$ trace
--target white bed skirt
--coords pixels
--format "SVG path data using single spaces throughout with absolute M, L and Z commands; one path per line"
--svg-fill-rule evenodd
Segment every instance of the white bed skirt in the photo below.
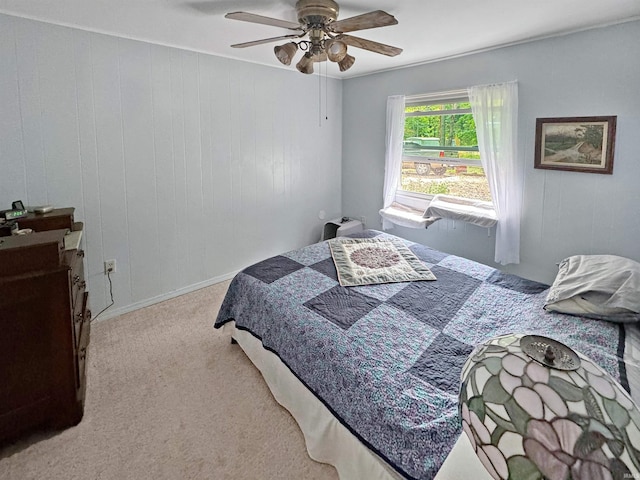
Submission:
M 260 371 L 276 400 L 289 411 L 297 422 L 304 436 L 308 453 L 316 461 L 333 465 L 337 470 L 341 480 L 395 480 L 404 478 L 368 448 L 334 417 L 324 404 L 314 395 L 303 384 L 275 354 L 263 348 L 262 343 L 247 331 L 236 329 L 234 321 L 224 324 L 224 331 L 229 333 L 234 338 L 250 360 Z M 465 435 L 462 434 L 434 480 L 490 480 L 491 478 L 477 457 Z

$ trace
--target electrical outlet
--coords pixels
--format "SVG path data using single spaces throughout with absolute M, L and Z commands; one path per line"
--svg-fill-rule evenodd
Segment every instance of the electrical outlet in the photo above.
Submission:
M 117 260 L 114 259 L 110 260 L 104 261 L 104 274 L 106 275 L 109 273 L 115 273 L 116 271 L 116 261 Z

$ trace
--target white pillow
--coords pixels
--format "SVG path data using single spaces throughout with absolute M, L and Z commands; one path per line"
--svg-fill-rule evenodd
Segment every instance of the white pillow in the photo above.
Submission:
M 545 306 L 545 310 L 618 322 L 627 322 L 640 321 L 640 263 L 629 259 L 613 255 L 576 255 L 564 259 L 559 265 L 559 271 L 547 297 Z

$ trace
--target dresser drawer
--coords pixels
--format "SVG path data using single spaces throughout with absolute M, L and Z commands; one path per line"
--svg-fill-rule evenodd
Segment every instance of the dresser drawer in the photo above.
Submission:
M 83 294 L 86 288 L 86 283 L 84 275 L 84 266 L 83 259 L 84 253 L 82 250 L 78 250 L 71 263 L 70 277 L 72 309 L 76 310 L 77 304 L 83 301 Z
M 64 249 L 64 242 L 65 230 L 55 230 L 51 231 L 39 232 L 28 235 L 17 235 L 0 238 L 0 264 L 2 268 L 0 272 L 0 277 L 7 277 L 58 268 L 62 265 L 62 260 Z
M 73 313 L 74 335 L 75 344 L 76 348 L 80 349 L 80 343 L 85 327 L 90 324 L 91 317 L 91 313 L 88 302 L 89 292 L 85 292 L 78 299 L 74 308 Z M 79 301 L 81 297 L 82 301 Z
M 86 320 L 80 331 L 80 337 L 76 352 L 76 378 L 77 384 L 76 397 L 79 402 L 83 403 L 86 389 L 86 380 L 85 373 L 90 335 L 90 321 L 91 313 L 87 307 L 86 314 Z M 84 298 L 88 301 L 88 293 L 86 293 Z
M 78 364 L 77 373 L 77 384 L 80 390 L 84 388 L 85 376 L 85 368 L 88 346 L 88 336 L 85 335 L 82 339 L 81 345 L 77 352 L 77 366 Z
M 37 232 L 59 229 L 73 229 L 74 221 L 74 208 L 60 208 L 44 214 L 29 213 L 26 217 L 19 219 L 18 223 L 20 228 L 30 228 Z

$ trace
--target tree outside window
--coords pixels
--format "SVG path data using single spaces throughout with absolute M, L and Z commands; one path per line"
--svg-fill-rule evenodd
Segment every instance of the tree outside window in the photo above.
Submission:
M 478 150 L 475 124 L 468 99 L 459 97 L 454 100 L 426 101 L 413 101 L 409 96 L 406 103 L 402 169 L 399 190 L 426 197 L 438 194 L 447 194 L 460 197 L 492 202 L 485 173 L 482 167 Z

